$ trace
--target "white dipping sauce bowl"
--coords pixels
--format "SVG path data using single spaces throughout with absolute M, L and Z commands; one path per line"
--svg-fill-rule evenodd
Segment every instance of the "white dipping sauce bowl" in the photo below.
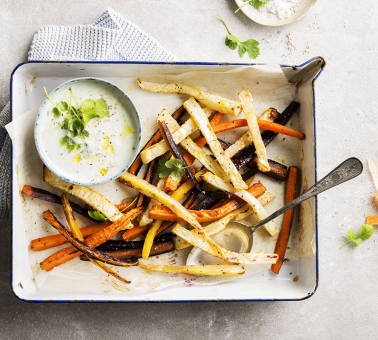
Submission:
M 290 24 L 298 20 L 308 13 L 318 0 L 300 0 L 293 14 L 289 17 L 281 19 L 277 16 L 273 14 L 260 11 L 242 0 L 235 0 L 236 4 L 240 7 L 241 11 L 249 18 L 255 22 L 261 25 L 268 26 L 282 26 Z
M 75 184 L 89 186 L 104 184 L 117 178 L 128 169 L 134 160 L 139 149 L 141 138 L 141 124 L 136 108 L 128 96 L 119 88 L 113 84 L 99 78 L 79 78 L 63 83 L 50 93 L 41 106 L 36 119 L 34 133 L 36 148 L 43 163 L 54 173 L 65 181 Z M 72 137 L 62 127 L 66 113 L 55 118 L 52 111 L 55 105 L 62 101 L 71 102 L 72 106 L 79 108 L 86 99 L 91 99 L 95 101 L 101 98 L 105 100 L 109 114 L 106 118 L 92 118 L 84 128 L 89 131 L 89 136 L 83 139 L 76 137 Z M 60 144 L 60 139 L 67 135 L 72 138 L 76 143 L 80 144 L 80 148 L 70 152 Z M 70 89 L 73 93 L 71 98 Z

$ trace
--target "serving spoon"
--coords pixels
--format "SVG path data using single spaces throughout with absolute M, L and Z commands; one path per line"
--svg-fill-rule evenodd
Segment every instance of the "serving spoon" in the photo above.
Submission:
M 243 252 L 251 252 L 253 241 L 253 233 L 260 227 L 289 209 L 293 208 L 302 202 L 312 197 L 333 187 L 343 183 L 361 174 L 363 167 L 361 161 L 356 158 L 349 158 L 343 162 L 322 179 L 290 203 L 286 205 L 258 223 L 251 227 L 248 226 L 238 221 L 231 221 L 226 227 L 235 229 L 238 233 L 233 233 L 234 238 L 229 239 L 224 243 L 228 246 L 232 245 L 234 246 L 243 247 Z M 193 248 L 187 259 L 187 264 L 193 265 L 194 264 L 218 264 L 223 263 L 223 261 L 210 255 L 198 248 Z M 248 237 L 248 242 L 245 241 L 245 237 L 240 237 L 241 230 L 237 230 L 243 227 L 245 235 Z M 227 236 L 222 234 L 220 236 Z
M 360 175 L 363 169 L 362 162 L 356 158 L 353 157 L 346 160 L 339 165 L 334 169 L 327 175 L 316 183 L 306 191 L 291 202 L 270 215 L 256 224 L 254 226 L 250 227 L 252 234 L 260 227 L 286 211 L 298 205 L 304 201 L 314 196 L 331 188 L 341 184 Z

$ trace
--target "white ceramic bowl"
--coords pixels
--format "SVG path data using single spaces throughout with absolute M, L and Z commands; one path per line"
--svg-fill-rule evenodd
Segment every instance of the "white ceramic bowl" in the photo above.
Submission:
M 70 183 L 82 185 L 99 185 L 115 179 L 128 169 L 138 153 L 141 136 L 141 126 L 137 110 L 127 95 L 119 88 L 113 84 L 99 78 L 77 78 L 62 84 L 51 92 L 40 107 L 36 120 L 34 132 L 35 141 L 38 152 L 44 164 L 56 175 Z M 93 118 L 85 126 L 85 130 L 89 132 L 89 136 L 82 138 L 73 135 L 63 127 L 64 121 L 67 117 L 67 112 L 62 112 L 54 117 L 53 109 L 59 102 L 63 101 L 79 109 L 85 100 L 90 99 L 95 102 L 100 98 L 104 99 L 108 112 L 108 116 L 100 118 Z M 75 149 L 69 151 L 67 147 L 60 142 L 67 136 L 75 143 Z M 87 114 L 91 112 L 87 110 Z
M 298 20 L 304 16 L 312 7 L 318 0 L 300 0 L 295 9 L 295 12 L 289 17 L 280 18 L 275 14 L 270 13 L 259 10 L 255 8 L 249 4 L 240 0 L 235 0 L 236 4 L 240 7 L 241 11 L 249 18 L 255 22 L 265 26 L 282 26 L 290 24 Z

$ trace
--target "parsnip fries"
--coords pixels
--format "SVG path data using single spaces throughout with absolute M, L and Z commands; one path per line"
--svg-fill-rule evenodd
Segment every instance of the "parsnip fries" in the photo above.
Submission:
M 156 132 L 141 151 L 127 172 L 118 177 L 118 181 L 137 191 L 138 196 L 130 201 L 124 210 L 100 194 L 95 189 L 66 182 L 44 167 L 43 180 L 63 192 L 61 205 L 70 228 L 69 232 L 52 212 L 47 210 L 43 214 L 44 219 L 60 233 L 32 240 L 30 249 L 40 251 L 68 242 L 72 245 L 59 250 L 40 262 L 41 269 L 49 271 L 81 255 L 82 260 L 87 259 L 110 275 L 125 283 L 131 283 L 104 263 L 125 267 L 137 264 L 143 270 L 199 276 L 226 276 L 237 277 L 245 274 L 245 266 L 256 264 L 275 264 L 280 256 L 274 253 L 249 252 L 252 246 L 239 248 L 241 253 L 233 252 L 216 243 L 211 236 L 223 231 L 231 221 L 239 221 L 251 215 L 260 220 L 268 216 L 264 207 L 276 197 L 266 189 L 264 181 L 253 181 L 253 175 L 258 172 L 282 182 L 287 178 L 287 167 L 267 157 L 266 145 L 273 139 L 272 134 L 282 133 L 293 138 L 304 139 L 304 134 L 276 122 L 286 124 L 289 119 L 289 113 L 283 115 L 273 108 L 266 109 L 258 119 L 254 111 L 252 94 L 246 89 L 239 93 L 239 101 L 212 94 L 190 85 L 170 83 L 160 84 L 148 82 L 138 79 L 139 88 L 149 91 L 182 94 L 189 96 L 172 116 L 166 109 L 161 109 L 156 118 Z M 181 250 L 191 246 L 200 249 L 224 261 L 223 265 L 185 265 L 187 252 Z M 25 185 L 22 192 L 30 197 L 48 200 L 58 204 L 59 197 L 44 190 Z M 157 264 L 151 257 L 174 250 L 178 252 L 178 264 Z M 103 222 L 96 225 L 79 227 L 72 210 L 86 216 L 89 208 L 91 219 L 100 218 Z M 234 132 L 239 128 L 244 129 L 233 144 L 218 140 L 217 133 Z M 269 235 L 274 236 L 280 232 L 272 220 L 264 226 Z M 66 193 L 86 204 L 85 208 L 78 204 L 69 202 Z M 222 122 L 225 115 L 236 117 L 243 113 L 245 118 L 236 119 L 228 117 Z M 264 137 L 268 129 L 269 140 Z
M 232 162 L 230 158 L 225 155 L 221 146 L 204 112 L 197 102 L 192 98 L 191 98 L 185 102 L 184 106 L 195 122 L 201 131 L 209 146 L 216 158 L 218 162 L 221 166 L 227 177 L 232 183 L 236 190 L 242 190 L 247 188 L 247 186 L 243 180 L 240 174 Z
M 95 210 L 99 211 L 107 218 L 111 221 L 114 222 L 120 218 L 124 215 L 108 200 L 103 196 L 99 194 L 95 191 L 89 187 L 78 185 L 72 184 L 63 180 L 52 172 L 46 167 L 44 167 L 43 172 L 43 177 L 44 181 L 52 186 L 80 199 L 85 203 L 92 207 L 94 211 Z
M 200 276 L 214 276 L 218 275 L 223 276 L 239 276 L 245 273 L 244 268 L 240 265 L 187 265 L 183 266 L 163 265 L 151 265 L 140 261 L 138 265 L 142 268 L 154 271 L 166 272 L 167 273 L 180 273 L 193 275 Z
M 266 151 L 264 144 L 262 140 L 260 132 L 256 115 L 253 108 L 253 99 L 251 94 L 249 90 L 245 90 L 241 92 L 240 91 L 239 96 L 247 121 L 250 132 L 251 132 L 252 140 L 255 146 L 258 159 L 258 168 L 262 171 L 269 171 L 270 169 L 268 162 Z
M 268 215 L 265 210 L 256 198 L 247 191 L 245 190 L 237 191 L 230 185 L 218 177 L 210 173 L 206 173 L 202 176 L 205 181 L 219 189 L 231 192 L 238 197 L 239 197 L 249 204 L 254 210 L 260 221 L 261 220 L 265 219 Z M 264 228 L 268 231 L 270 235 L 274 236 L 278 234 L 279 229 L 272 220 L 264 225 Z
M 170 83 L 160 84 L 143 81 L 140 79 L 138 79 L 138 84 L 140 88 L 146 90 L 154 92 L 173 93 L 182 94 L 186 94 L 196 99 L 205 106 L 211 109 L 230 115 L 234 116 L 238 116 L 241 112 L 241 106 L 239 102 L 235 101 L 203 91 L 196 87 L 184 84 Z

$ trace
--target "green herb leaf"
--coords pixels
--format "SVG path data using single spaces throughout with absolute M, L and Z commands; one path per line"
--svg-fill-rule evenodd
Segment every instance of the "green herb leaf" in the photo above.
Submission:
M 88 130 L 84 130 L 80 132 L 77 136 L 79 138 L 84 139 L 88 137 L 89 137 L 90 134 Z
M 57 107 L 55 107 L 52 109 L 52 113 L 54 117 L 55 118 L 59 118 L 59 117 L 61 114 L 59 110 L 58 111 Z
M 165 166 L 170 169 L 181 168 L 183 167 L 183 165 L 182 161 L 176 158 L 172 158 L 174 159 L 171 159 L 165 162 Z
M 259 43 L 258 41 L 254 39 L 250 39 L 243 42 L 241 39 L 231 33 L 227 25 L 222 17 L 218 14 L 218 17 L 225 27 L 228 33 L 228 34 L 225 39 L 225 45 L 231 49 L 231 50 L 235 50 L 238 46 L 238 52 L 240 57 L 243 57 L 246 51 L 251 59 L 256 59 L 259 55 L 260 54 Z
M 80 135 L 84 130 L 84 126 L 82 122 L 75 118 L 75 119 L 72 120 L 72 125 L 70 131 L 73 137 L 76 137 Z
M 353 246 L 359 246 L 361 244 L 362 240 L 360 237 L 356 237 L 358 238 L 351 239 L 350 242 L 351 243 L 355 245 Z
M 259 43 L 258 41 L 253 39 L 249 39 L 248 41 L 242 42 L 239 43 L 239 47 L 238 51 L 241 58 L 244 55 L 246 51 L 251 59 L 255 59 L 259 56 L 260 52 L 259 47 Z
M 367 224 L 365 224 L 360 227 L 359 234 L 355 235 L 354 229 L 350 228 L 348 229 L 347 240 L 340 248 L 342 248 L 346 245 L 349 244 L 353 244 L 354 246 L 358 246 L 361 244 L 362 240 L 366 240 L 370 238 L 374 233 L 374 226 Z
M 158 165 L 158 168 L 159 178 L 166 178 L 171 174 L 172 178 L 175 180 L 180 180 L 183 175 L 185 174 L 185 169 L 188 167 L 183 166 L 183 162 L 177 158 L 173 158 L 169 160 L 165 158 L 160 158 Z
M 159 159 L 157 171 L 159 175 L 159 178 L 167 178 L 171 172 L 172 170 L 166 167 L 165 163 L 168 161 L 166 158 L 162 157 Z
M 101 97 L 95 101 L 91 99 L 86 99 L 82 104 L 80 109 L 78 109 L 74 106 L 71 105 L 72 101 L 72 90 L 70 87 L 70 96 L 69 103 L 61 101 L 57 104 L 54 103 L 49 96 L 46 89 L 44 89 L 47 98 L 53 106 L 52 113 L 55 118 L 57 118 L 64 114 L 65 116 L 62 125 L 61 124 L 62 129 L 66 130 L 68 134 L 60 139 L 60 144 L 66 148 L 69 152 L 80 149 L 80 144 L 77 144 L 72 138 L 77 137 L 81 139 L 86 139 L 89 135 L 89 131 L 84 128 L 92 118 L 103 118 L 108 116 L 109 114 L 105 100 Z
M 361 226 L 360 229 L 359 237 L 365 240 L 369 239 L 374 233 L 374 227 L 373 225 L 365 224 Z
M 240 41 L 240 39 L 231 34 L 230 34 L 226 36 L 225 41 L 226 46 L 228 46 L 231 50 L 235 50 L 237 48 L 238 44 Z
M 180 180 L 181 178 L 185 173 L 185 168 L 183 167 L 179 168 L 177 168 L 171 172 L 172 179 L 174 179 L 176 181 Z
M 106 221 L 108 220 L 101 212 L 97 211 L 88 211 L 88 215 L 92 218 L 99 221 Z
M 109 113 L 107 109 L 106 103 L 104 99 L 100 98 L 95 101 L 88 99 L 84 101 L 81 107 L 81 112 L 84 126 L 92 119 L 97 117 L 102 118 L 107 117 Z
M 265 6 L 270 0 L 243 0 L 243 2 L 247 2 L 248 3 L 252 6 L 257 9 Z
M 60 139 L 60 144 L 66 148 L 68 152 L 73 152 L 71 151 L 76 150 L 80 149 L 80 145 L 75 143 L 72 138 L 68 137 L 70 136 L 65 136 Z
M 58 118 L 61 114 L 66 113 L 68 111 L 68 107 L 69 107 L 67 103 L 62 101 L 60 101 L 52 110 L 52 111 L 54 118 Z

